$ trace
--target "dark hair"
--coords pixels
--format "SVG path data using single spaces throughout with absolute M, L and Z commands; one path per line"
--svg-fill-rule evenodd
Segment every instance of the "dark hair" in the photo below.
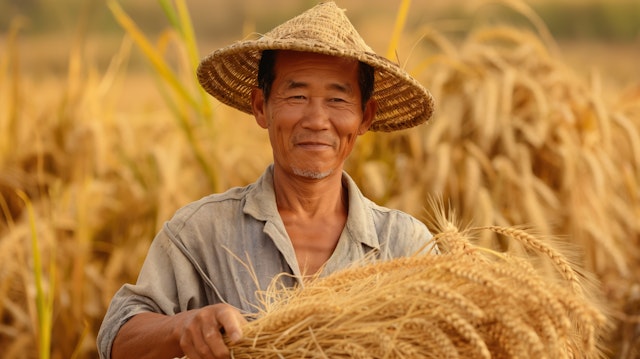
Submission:
M 275 78 L 275 63 L 278 50 L 264 50 L 262 53 L 258 69 L 258 86 L 263 92 L 265 100 L 268 100 L 270 95 L 271 87 Z M 374 67 L 360 61 L 359 63 L 358 76 L 358 82 L 361 94 L 361 105 L 363 110 L 373 93 L 374 83 Z

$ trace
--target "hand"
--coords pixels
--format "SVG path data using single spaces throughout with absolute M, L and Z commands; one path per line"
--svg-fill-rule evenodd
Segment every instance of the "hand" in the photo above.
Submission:
M 186 356 L 190 359 L 226 359 L 230 358 L 230 353 L 228 348 L 223 339 L 222 330 L 226 334 L 232 343 L 242 338 L 242 326 L 247 321 L 237 308 L 227 304 L 214 304 L 200 309 L 188 311 L 184 314 L 189 316 L 184 319 L 184 324 L 181 328 L 181 333 L 178 333 L 180 346 Z

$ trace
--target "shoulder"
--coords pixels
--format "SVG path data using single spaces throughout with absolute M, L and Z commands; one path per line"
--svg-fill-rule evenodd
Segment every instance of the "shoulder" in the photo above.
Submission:
M 221 221 L 227 222 L 236 217 L 242 212 L 242 207 L 248 193 L 250 192 L 254 185 L 252 184 L 244 187 L 238 187 L 232 188 L 222 193 L 211 194 L 190 203 L 177 210 L 173 216 L 167 223 L 174 231 L 178 232 L 186 226 L 190 226 Z
M 369 223 L 372 221 L 378 233 L 385 232 L 391 229 L 399 234 L 405 234 L 407 231 L 418 234 L 423 233 L 429 233 L 425 225 L 420 221 L 411 215 L 400 210 L 387 207 L 377 204 L 368 198 L 362 193 L 353 179 L 345 172 L 343 175 L 343 181 L 347 186 L 349 193 L 349 216 L 354 217 L 360 222 Z
M 381 226 L 386 226 L 397 227 L 401 231 L 411 229 L 409 230 L 422 232 L 424 231 L 429 232 L 426 226 L 422 222 L 412 215 L 400 210 L 379 205 L 369 199 L 365 199 L 364 203 L 366 204 L 370 211 L 376 224 L 376 227 Z
M 425 224 L 413 216 L 403 211 L 373 204 L 372 211 L 375 227 L 381 245 L 388 250 L 388 254 L 392 257 L 408 255 L 420 252 L 430 253 L 437 253 L 439 252 L 433 240 L 433 236 Z

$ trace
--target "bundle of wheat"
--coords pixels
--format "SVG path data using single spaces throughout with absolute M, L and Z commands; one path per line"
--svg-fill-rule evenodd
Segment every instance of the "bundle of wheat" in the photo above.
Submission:
M 435 256 L 430 254 L 360 265 L 314 281 L 301 290 L 273 289 L 265 292 L 265 310 L 244 328 L 245 338 L 230 345 L 234 358 L 470 358 L 595 358 L 601 356 L 600 343 L 607 321 L 599 305 L 591 298 L 583 276 L 577 272 L 566 257 L 545 242 L 521 229 L 504 227 L 487 227 L 460 231 L 449 222 L 442 222 L 441 232 L 434 237 L 444 254 Z M 496 252 L 472 245 L 468 237 L 479 230 L 491 230 L 519 241 L 554 265 L 556 275 L 542 274 L 533 266 L 532 258 L 519 257 Z
M 480 226 L 498 225 L 507 226 L 526 224 L 546 235 L 559 237 L 581 249 L 580 265 L 598 276 L 610 308 L 617 311 L 622 334 L 612 336 L 611 351 L 623 353 L 619 340 L 631 343 L 631 347 L 640 348 L 637 326 L 640 279 L 637 274 L 640 269 L 640 223 L 638 217 L 640 206 L 640 123 L 637 87 L 629 89 L 619 100 L 616 93 L 607 90 L 597 72 L 588 81 L 568 67 L 551 41 L 529 31 L 512 27 L 496 26 L 476 30 L 458 44 L 432 27 L 420 32 L 441 50 L 433 52 L 413 68 L 438 101 L 435 117 L 429 126 L 391 136 L 373 138 L 358 150 L 363 158 L 369 156 L 376 161 L 352 162 L 349 170 L 361 182 L 367 195 L 391 207 L 402 209 L 416 215 L 423 213 L 423 203 L 415 200 L 436 193 L 451 201 L 463 218 Z M 486 247 L 518 253 L 524 250 L 488 231 L 480 235 L 479 243 Z M 394 155 L 386 158 L 377 155 L 394 148 Z

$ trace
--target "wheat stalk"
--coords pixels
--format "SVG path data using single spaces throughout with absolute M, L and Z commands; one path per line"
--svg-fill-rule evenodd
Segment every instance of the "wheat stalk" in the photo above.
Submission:
M 377 358 L 402 358 L 408 356 L 442 358 L 499 358 L 503 357 L 536 358 L 597 358 L 602 354 L 599 347 L 608 321 L 597 303 L 584 293 L 582 280 L 568 259 L 557 249 L 519 228 L 505 228 L 494 226 L 467 229 L 461 232 L 451 221 L 443 220 L 444 206 L 439 204 L 431 223 L 444 230 L 433 237 L 443 249 L 442 255 L 419 255 L 380 262 L 368 262 L 315 280 L 298 290 L 272 288 L 268 298 L 279 298 L 279 304 L 261 312 L 258 318 L 244 326 L 245 337 L 238 342 L 229 343 L 234 358 L 318 358 L 341 357 Z M 482 230 L 490 230 L 517 240 L 529 249 L 554 262 L 558 281 L 551 281 L 534 268 L 531 258 L 503 254 L 473 245 L 469 236 Z

